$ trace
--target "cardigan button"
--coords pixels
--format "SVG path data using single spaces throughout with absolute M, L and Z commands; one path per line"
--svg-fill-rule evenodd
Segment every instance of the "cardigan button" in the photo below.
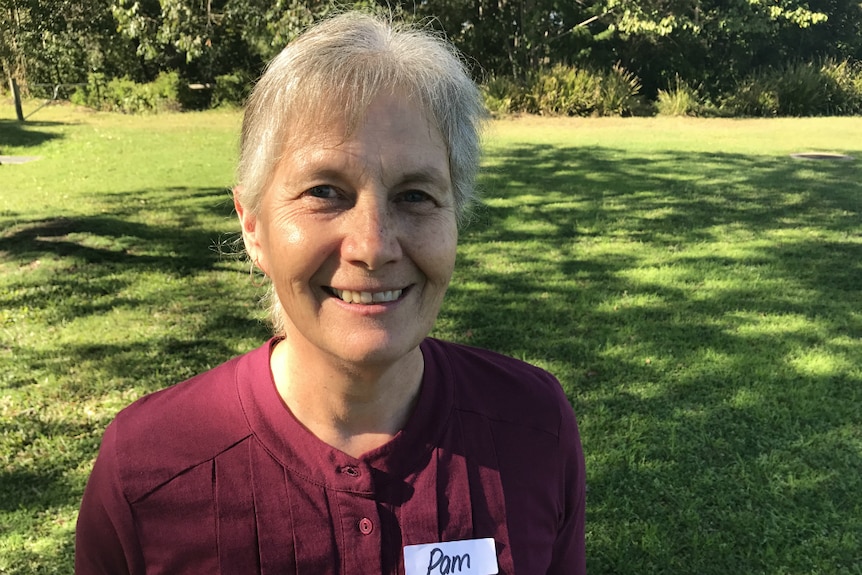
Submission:
M 371 520 L 367 518 L 362 518 L 359 522 L 358 526 L 361 533 L 365 535 L 369 535 L 373 530 L 373 524 Z

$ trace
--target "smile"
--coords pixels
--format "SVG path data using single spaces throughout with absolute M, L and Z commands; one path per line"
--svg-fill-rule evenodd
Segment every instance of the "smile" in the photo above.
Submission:
M 346 290 L 341 290 L 334 288 L 328 288 L 329 292 L 336 297 L 347 303 L 358 304 L 367 304 L 391 302 L 400 298 L 404 290 L 400 289 L 388 291 L 376 292 L 370 292 Z

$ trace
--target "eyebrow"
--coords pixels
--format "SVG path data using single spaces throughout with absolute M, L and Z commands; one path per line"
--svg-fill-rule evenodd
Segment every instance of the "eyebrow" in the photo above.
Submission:
M 403 174 L 389 185 L 394 188 L 412 184 L 429 184 L 437 186 L 441 188 L 452 188 L 451 177 L 449 173 L 432 166 L 424 166 L 409 171 Z M 311 179 L 317 179 L 330 181 L 334 183 L 345 182 L 345 174 L 337 169 L 325 168 L 318 170 L 313 170 L 306 175 Z
M 442 185 L 445 187 L 451 187 L 451 175 L 432 166 L 427 166 L 408 172 L 401 177 L 397 185 L 402 185 L 412 183 L 425 183 L 437 185 Z M 445 185 L 448 180 L 448 186 Z

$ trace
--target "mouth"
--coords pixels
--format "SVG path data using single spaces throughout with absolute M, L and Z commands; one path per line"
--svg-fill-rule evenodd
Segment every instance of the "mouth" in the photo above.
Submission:
M 325 291 L 331 295 L 347 303 L 362 305 L 367 305 L 391 302 L 398 300 L 404 293 L 405 289 L 390 290 L 386 291 L 374 292 L 357 291 L 336 289 L 329 286 L 325 286 Z

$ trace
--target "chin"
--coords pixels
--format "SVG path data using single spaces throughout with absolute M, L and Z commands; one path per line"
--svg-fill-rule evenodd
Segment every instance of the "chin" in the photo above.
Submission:
M 350 337 L 344 346 L 334 352 L 346 363 L 354 364 L 358 367 L 364 365 L 372 365 L 377 366 L 394 364 L 410 355 L 419 345 L 425 336 L 400 337 L 388 334 L 367 334 L 363 333 Z

